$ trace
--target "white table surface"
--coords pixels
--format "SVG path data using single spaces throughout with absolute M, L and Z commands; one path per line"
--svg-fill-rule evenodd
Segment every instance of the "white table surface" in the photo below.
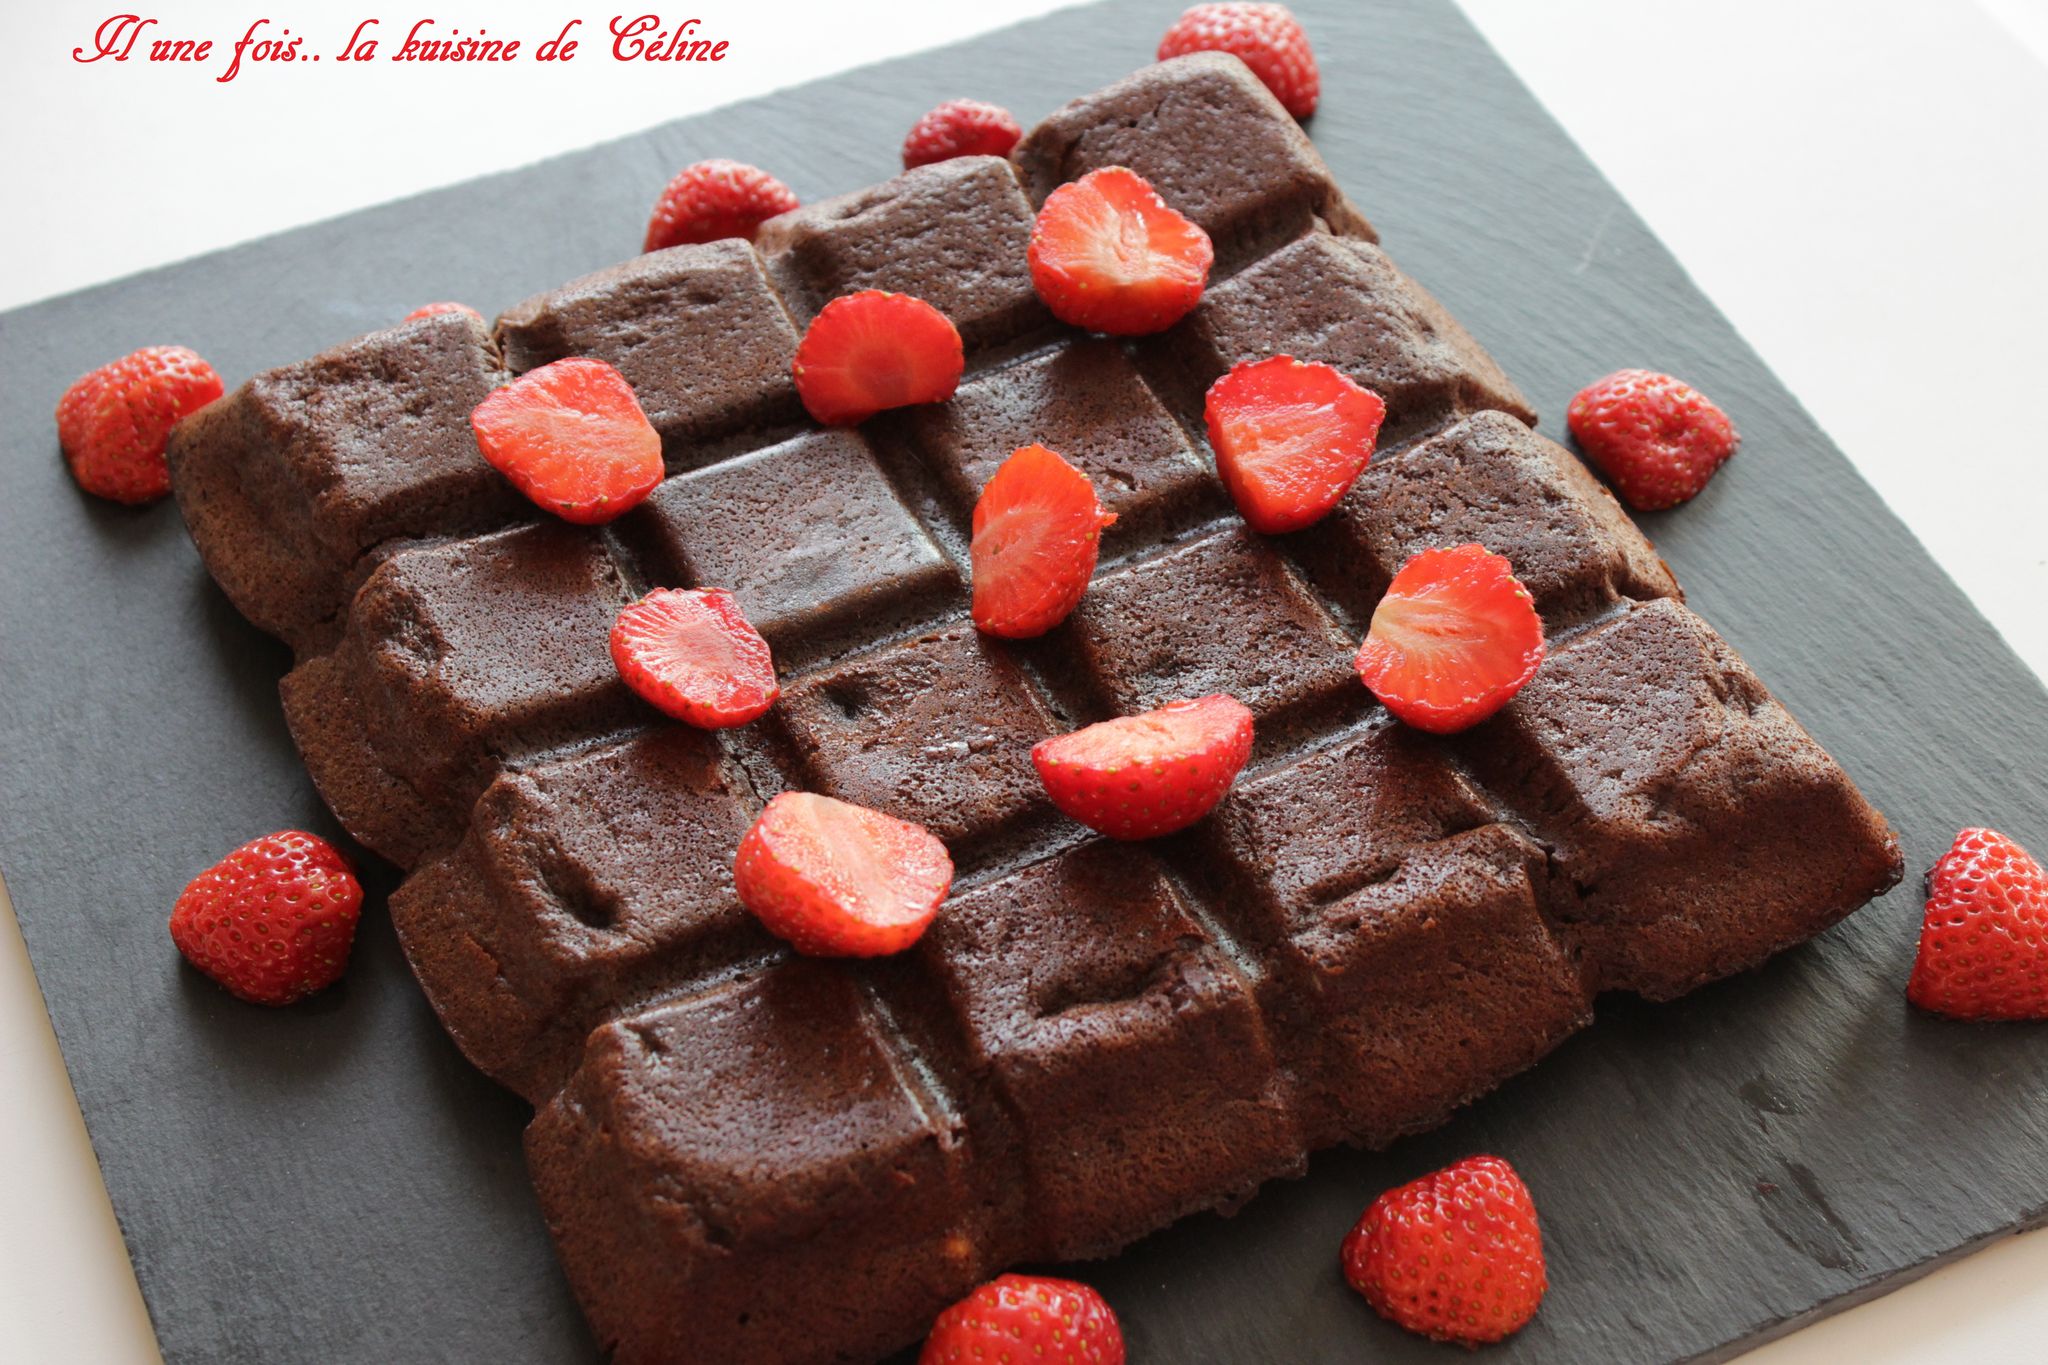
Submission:
M 2047 439 L 2039 435 L 2048 290 L 2048 0 L 1461 0 L 1476 22 L 2035 670 L 2048 675 Z M 8 5 L 0 16 L 0 174 L 12 202 L 0 229 L 0 308 L 30 301 L 366 205 L 602 140 L 730 101 L 1059 7 L 1044 0 L 714 4 L 692 9 L 733 54 L 719 66 L 685 70 L 588 60 L 554 68 L 342 69 L 335 62 L 249 71 L 223 86 L 208 72 L 68 60 L 110 9 L 64 2 Z M 19 1361 L 151 1362 L 158 1354 L 5 894 L 0 892 L 0 1355 Z M 1877 1301 L 1811 1326 L 1744 1358 L 1755 1365 L 2042 1360 L 2048 1333 L 2048 1232 L 2005 1241 Z M 417 9 L 333 8 L 305 0 L 269 11 L 323 52 L 337 50 L 356 16 L 380 16 L 387 37 L 428 12 L 443 26 L 538 41 L 575 16 L 596 42 L 613 10 L 472 0 Z M 264 8 L 233 0 L 190 0 L 156 13 L 161 36 L 233 38 Z M 544 98 L 551 117 L 508 139 L 469 109 L 518 107 Z M 2048 854 L 2048 829 L 2011 833 Z M 1161 0 L 1162 29 L 1180 5 Z

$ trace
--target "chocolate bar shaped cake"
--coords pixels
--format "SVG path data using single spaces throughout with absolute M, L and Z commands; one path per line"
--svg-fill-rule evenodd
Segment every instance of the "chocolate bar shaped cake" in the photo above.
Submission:
M 1438 1123 L 1587 1024 L 1601 990 L 1670 998 L 1811 937 L 1898 879 L 1901 855 L 1884 821 L 1722 640 L 1690 610 L 1652 547 L 1575 457 L 1532 431 L 1530 406 L 1472 338 L 1390 260 L 1296 124 L 1235 58 L 1196 55 L 1154 66 L 1053 113 L 1005 159 L 956 158 L 772 220 L 757 239 L 659 250 L 523 303 L 490 328 L 461 314 L 424 317 L 258 377 L 180 426 L 171 449 L 178 501 L 209 569 L 238 608 L 298 651 L 282 699 L 306 765 L 344 827 L 409 873 L 389 907 L 414 971 L 463 1052 L 535 1105 L 527 1157 L 562 1262 L 598 1338 L 620 1361 L 868 1361 L 916 1339 L 939 1310 L 1003 1266 L 1105 1255 L 1189 1212 L 1234 1206 L 1329 1143 L 1379 1144 Z M 908 953 L 859 963 L 798 957 L 741 908 L 733 851 L 767 799 L 785 788 L 827 793 L 921 823 L 947 842 L 960 874 L 932 929 Z M 1394 721 L 1349 662 L 1380 592 L 1414 551 L 1474 540 L 1509 558 L 1542 615 L 1551 651 L 1533 681 L 1493 719 L 1445 740 Z M 1233 515 L 1200 432 L 1202 391 L 1240 360 L 1281 353 L 1330 364 L 1386 399 L 1381 452 L 1333 515 L 1305 533 L 1261 537 Z M 1133 167 L 1215 241 L 1216 272 L 1194 312 L 1160 336 L 1119 344 L 1060 328 L 1023 266 L 1036 207 L 1057 186 L 1106 165 Z M 1030 746 L 1085 722 L 1224 691 L 1257 715 L 1254 760 L 1210 818 L 1166 840 L 1110 845 L 1057 816 L 1031 770 Z M 669 477 L 639 508 L 602 530 L 545 518 L 479 457 L 468 416 L 495 386 L 567 355 L 607 360 L 629 380 L 660 437 Z M 967 618 L 966 537 L 974 497 L 1004 453 L 1035 440 L 1067 456 L 1120 518 L 1081 608 L 1046 638 L 1021 644 L 980 635 Z M 614 616 L 650 586 L 728 588 L 773 646 L 785 692 L 762 722 L 714 734 L 666 721 L 624 687 L 606 646 Z M 968 375 L 952 400 L 829 431 L 807 425 L 790 376 L 799 334 L 825 301 L 863 287 L 916 294 L 953 318 L 968 350 Z

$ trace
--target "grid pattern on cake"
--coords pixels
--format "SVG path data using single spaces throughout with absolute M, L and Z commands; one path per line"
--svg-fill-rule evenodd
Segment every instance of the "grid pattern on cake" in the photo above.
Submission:
M 519 306 L 490 334 L 463 317 L 425 318 L 258 380 L 178 433 L 179 496 L 211 570 L 246 614 L 300 648 L 284 705 L 321 792 L 354 835 L 413 871 L 391 905 L 406 951 L 443 1021 L 474 1062 L 539 1105 L 528 1154 L 566 1269 L 601 1339 L 626 1358 L 858 1358 L 898 1346 L 973 1282 L 1013 1262 L 1105 1254 L 1185 1213 L 1235 1202 L 1332 1141 L 1380 1142 L 1439 1121 L 1585 1024 L 1600 988 L 1673 995 L 1812 935 L 1896 878 L 1896 848 L 1850 783 L 1697 616 L 1640 533 L 1573 456 L 1527 429 L 1528 406 L 1476 343 L 1384 255 L 1296 126 L 1236 62 L 1204 56 L 1155 67 L 1055 113 L 1006 161 L 953 161 L 787 216 L 761 240 L 659 251 Z M 950 843 L 963 875 L 930 934 L 900 959 L 862 965 L 797 960 L 749 920 L 731 891 L 732 848 L 765 799 L 786 786 L 822 791 L 925 823 Z M 1449 742 L 1392 723 L 1349 668 L 1376 596 L 1415 549 L 1471 540 L 1508 554 L 1535 594 L 1553 642 L 1539 678 L 1497 719 Z M 1124 346 L 1053 329 L 1019 271 L 1032 206 L 1061 181 L 1111 161 L 1132 164 L 1218 236 L 1220 278 L 1192 315 L 1163 336 Z M 1201 391 L 1236 360 L 1277 352 L 1331 362 L 1390 400 L 1383 451 L 1332 518 L 1295 537 L 1255 536 L 1228 510 L 1201 438 Z M 506 501 L 466 440 L 468 405 L 505 376 L 572 353 L 618 364 L 661 432 L 672 475 L 641 508 L 605 530 L 560 526 Z M 1028 764 L 1031 743 L 1092 720 L 1223 689 L 1254 708 L 1256 760 L 1208 822 L 1145 847 L 1111 846 L 1055 816 Z M 1036 440 L 1074 457 L 1122 519 L 1081 609 L 1041 642 L 990 641 L 967 622 L 965 532 L 974 494 L 1009 448 Z M 952 402 L 826 433 L 797 423 L 787 359 L 803 320 L 842 288 L 897 288 L 960 310 L 970 373 Z M 662 720 L 619 685 L 604 640 L 616 610 L 650 585 L 729 587 L 777 649 L 785 696 L 761 723 L 711 736 Z M 1821 848 L 1810 889 L 1759 883 L 1785 837 Z M 351 416 L 340 434 L 294 396 L 323 381 Z M 267 571 L 306 543 L 329 547 L 285 581 Z

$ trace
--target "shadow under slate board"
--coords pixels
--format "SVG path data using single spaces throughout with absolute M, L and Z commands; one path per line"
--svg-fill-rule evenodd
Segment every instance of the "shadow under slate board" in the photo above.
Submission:
M 936 100 L 964 93 L 1009 105 L 1025 122 L 1146 62 L 1180 0 L 1113 1 L 686 120 L 628 139 L 0 316 L 7 371 L 0 466 L 0 860 L 165 1356 L 173 1362 L 587 1361 L 595 1352 L 554 1263 L 518 1154 L 525 1107 L 470 1070 L 433 1022 L 374 899 L 344 985 L 276 1014 L 243 1007 L 178 963 L 163 924 L 178 887 L 228 846 L 286 824 L 334 832 L 289 743 L 274 694 L 286 653 L 243 623 L 206 578 L 170 504 L 130 512 L 79 496 L 58 461 L 49 411 L 72 377 L 137 345 L 176 339 L 208 354 L 231 382 L 396 319 L 425 298 L 463 298 L 488 312 L 635 251 L 651 197 L 677 165 L 715 153 L 767 165 L 809 200 L 889 177 L 903 129 Z M 1445 1350 L 1381 1324 L 1340 1281 L 1335 1247 L 1379 1189 L 1475 1150 L 1506 1154 L 1525 1173 L 1544 1214 L 1554 1288 L 1534 1324 L 1488 1357 L 1505 1361 L 1629 1362 L 1721 1359 L 2048 1214 L 2048 1030 L 1949 1024 L 1908 1011 L 1900 994 L 1918 925 L 1918 884 L 1908 884 L 1802 950 L 1667 1007 L 1604 1000 L 1597 1025 L 1442 1129 L 1380 1154 L 1326 1153 L 1229 1220 L 1200 1216 L 1084 1270 L 1124 1315 L 1136 1362 L 1444 1361 Z M 1963 823 L 1989 823 L 2048 846 L 2048 696 L 1448 0 L 1295 0 L 1321 56 L 1328 89 L 1311 133 L 1392 252 L 1495 352 L 1560 433 L 1564 402 L 1584 379 L 1628 363 L 1672 369 L 1723 400 L 1746 436 L 1743 451 L 1699 500 L 1646 524 L 1701 610 L 1899 826 L 1916 875 Z

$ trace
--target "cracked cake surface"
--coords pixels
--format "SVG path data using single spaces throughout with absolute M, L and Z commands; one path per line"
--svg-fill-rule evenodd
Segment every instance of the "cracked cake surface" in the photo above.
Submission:
M 491 328 L 455 314 L 409 322 L 260 376 L 176 429 L 170 451 L 178 502 L 209 570 L 240 611 L 296 650 L 282 701 L 310 773 L 344 828 L 407 873 L 390 909 L 408 958 L 447 1030 L 475 1065 L 534 1103 L 527 1160 L 563 1265 L 601 1344 L 620 1360 L 871 1360 L 907 1343 L 979 1279 L 1021 1261 L 1104 1255 L 1188 1212 L 1234 1205 L 1333 1142 L 1380 1144 L 1438 1122 L 1589 1023 L 1600 990 L 1672 997 L 1814 935 L 1898 879 L 1899 850 L 1882 818 L 1682 596 L 1652 546 L 1577 458 L 1533 430 L 1534 410 L 1478 343 L 1392 262 L 1297 125 L 1236 59 L 1207 55 L 1166 61 L 1055 111 L 1004 159 L 948 161 L 770 220 L 756 246 L 735 240 L 656 251 L 516 305 Z M 911 951 L 869 963 L 799 958 L 738 906 L 732 850 L 767 801 L 786 788 L 824 792 L 924 823 L 953 849 L 961 877 L 930 931 Z M 1357 680 L 1350 654 L 1395 569 L 1417 550 L 1472 541 L 1510 557 L 1545 619 L 1551 651 L 1532 682 L 1491 720 L 1446 739 L 1400 725 Z M 1218 270 L 1199 306 L 1162 335 L 1120 344 L 1053 325 L 1022 266 L 1033 210 L 1059 184 L 1108 164 L 1132 166 L 1215 238 Z M 1281 352 L 1329 364 L 1387 399 L 1380 453 L 1329 519 L 1291 536 L 1255 535 L 1230 510 L 1201 431 L 1203 389 L 1240 360 Z M 1029 764 L 1031 744 L 1090 722 L 1217 690 L 1237 695 L 1260 723 L 1252 765 L 1202 824 L 1140 846 L 1110 844 L 1056 818 Z M 467 416 L 487 392 L 545 363 L 583 354 L 619 367 L 660 435 L 668 478 L 609 529 L 544 520 L 478 457 Z M 992 640 L 968 620 L 966 530 L 976 492 L 1010 448 L 1035 441 L 1066 453 L 1120 516 L 1081 608 L 1043 640 Z M 871 286 L 919 294 L 956 317 L 972 364 L 953 400 L 826 432 L 804 422 L 788 369 L 802 326 L 834 295 Z M 784 692 L 758 724 L 709 734 L 670 723 L 624 687 L 605 646 L 616 613 L 649 586 L 729 588 L 775 647 Z

